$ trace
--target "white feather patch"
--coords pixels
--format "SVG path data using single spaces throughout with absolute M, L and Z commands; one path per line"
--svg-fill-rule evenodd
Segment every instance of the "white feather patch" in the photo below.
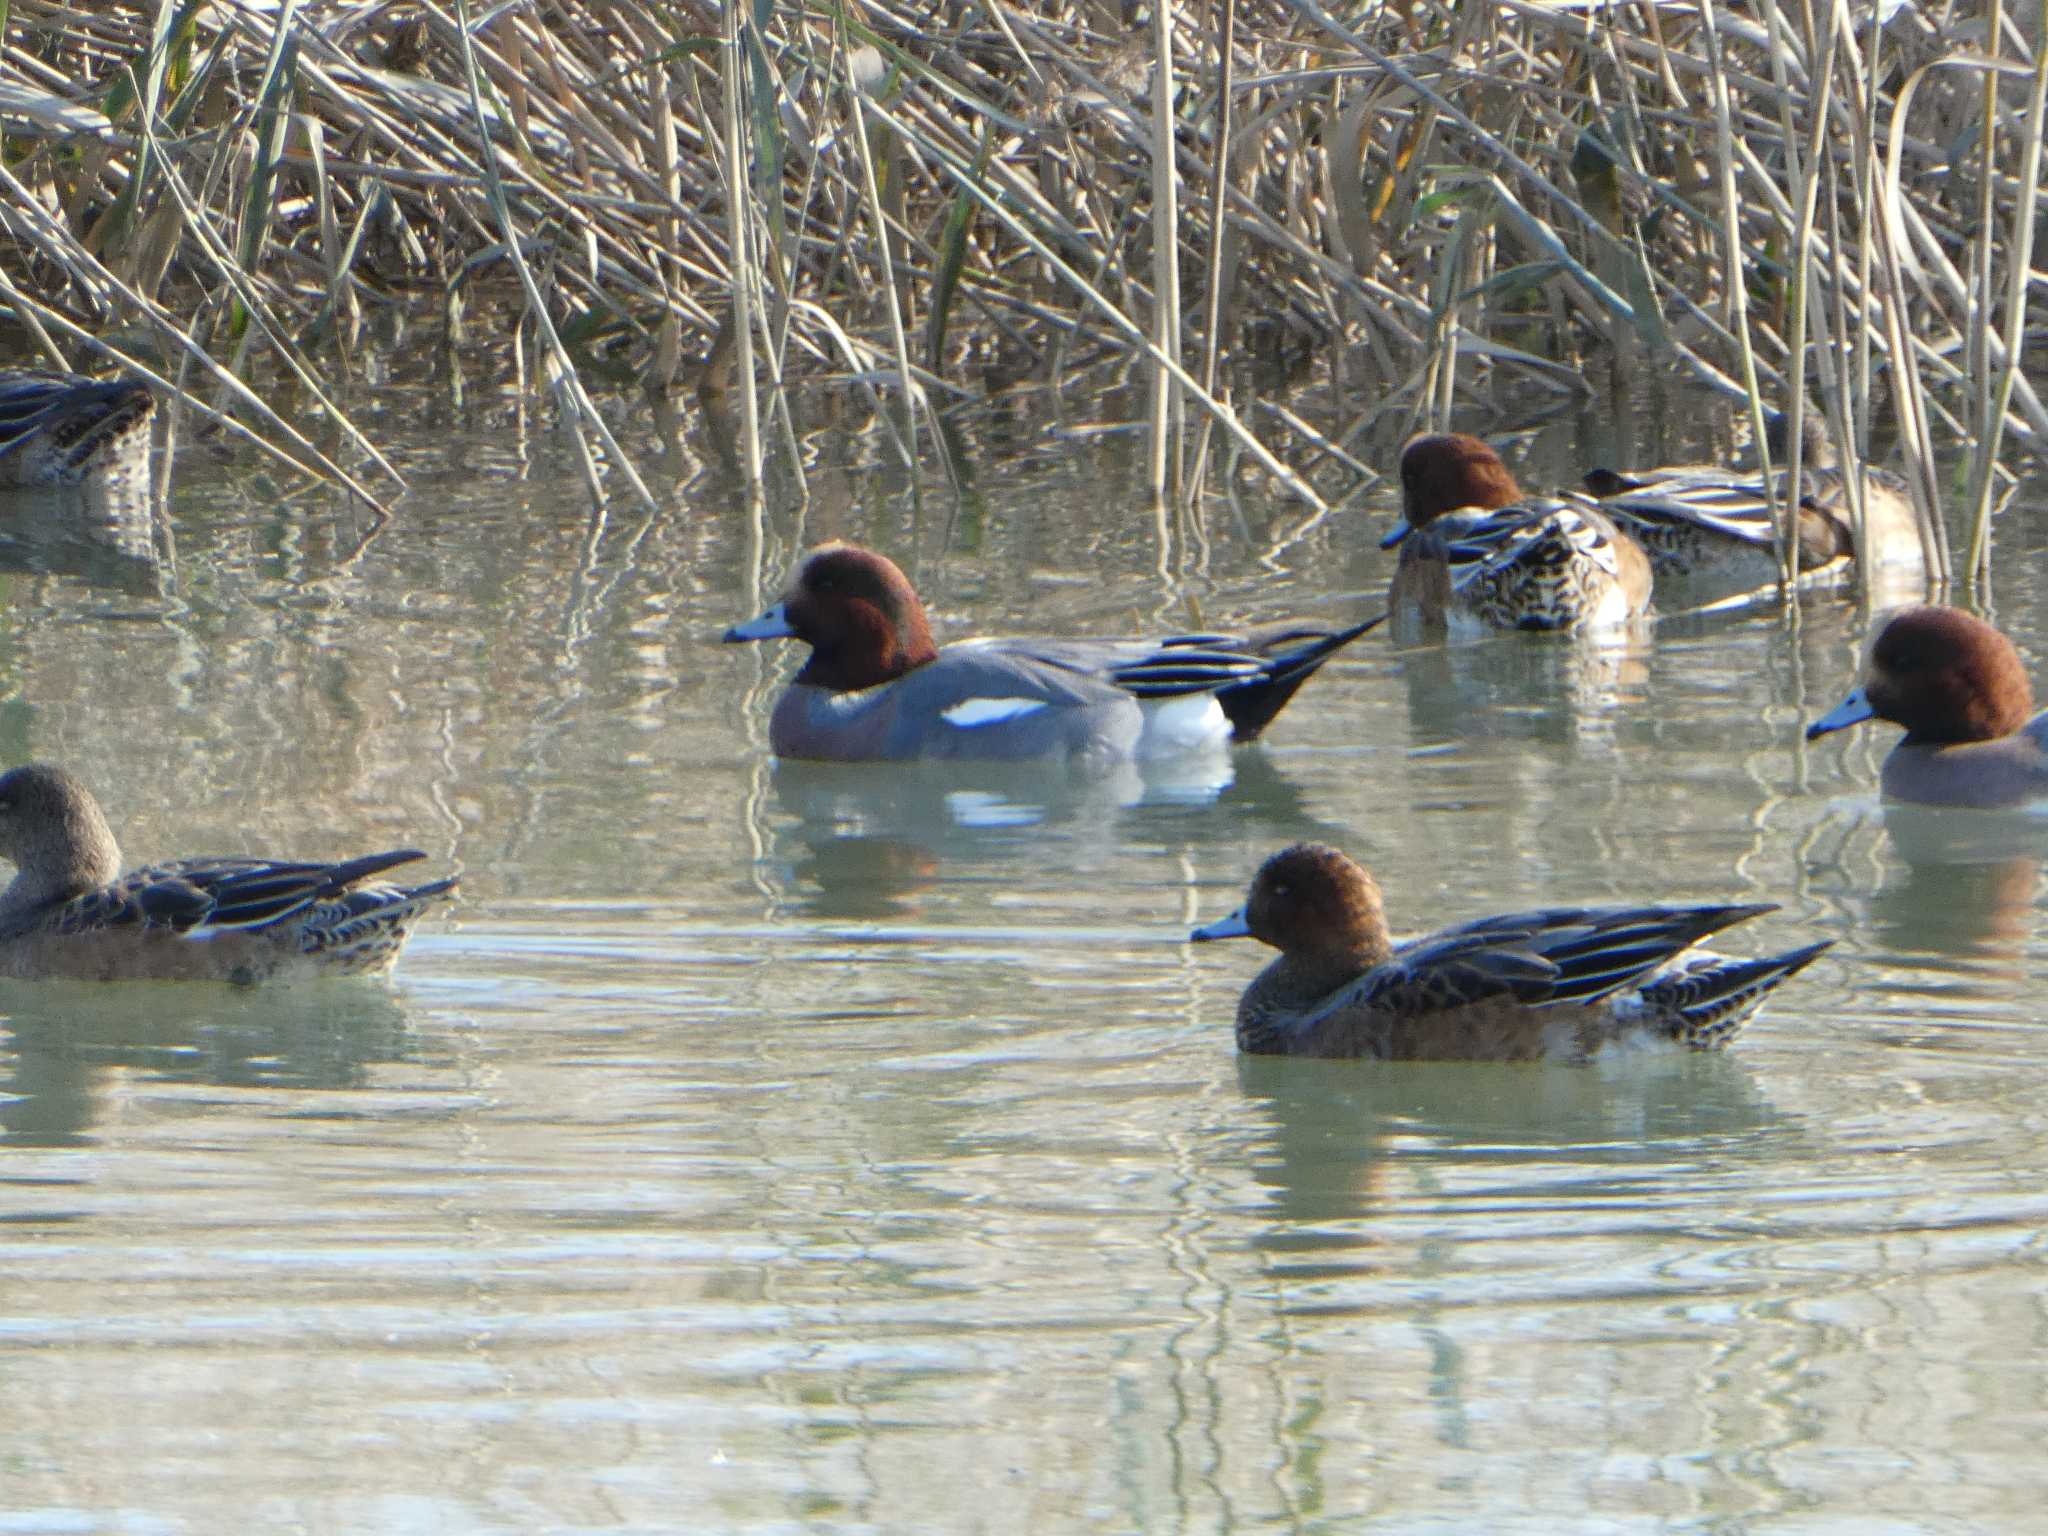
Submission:
M 1047 707 L 1045 700 L 1016 697 L 970 698 L 943 710 L 940 717 L 956 728 L 971 729 L 999 723 L 1031 715 Z
M 1143 759 L 1202 750 L 1228 741 L 1229 722 L 1213 693 L 1203 692 L 1142 702 L 1144 722 L 1136 754 Z

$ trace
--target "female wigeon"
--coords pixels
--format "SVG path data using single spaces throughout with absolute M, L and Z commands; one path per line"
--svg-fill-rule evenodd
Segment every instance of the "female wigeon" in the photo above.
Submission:
M 1689 947 L 1708 934 L 1775 908 L 1771 904 L 1676 907 L 1561 908 L 1481 919 L 1397 945 L 1389 936 L 1378 886 L 1368 871 L 1333 846 L 1300 843 L 1269 858 L 1254 877 L 1246 904 L 1231 916 L 1193 931 L 1195 941 L 1251 935 L 1282 951 L 1246 988 L 1237 1010 L 1236 1041 L 1245 1053 L 1410 1060 L 1587 1061 L 1609 1046 L 1660 1045 L 1710 1050 L 1725 1046 L 1775 985 L 1810 963 L 1830 941 L 1755 961 L 1730 959 Z
M 2048 712 L 2032 716 L 2032 694 L 2024 666 L 2010 641 L 1992 625 L 1957 609 L 1934 605 L 1910 607 L 1882 619 L 1869 646 L 1862 681 L 1840 705 L 1807 728 L 1808 740 L 1875 718 L 1903 725 L 1907 734 L 1888 755 L 1881 770 L 1881 791 L 1890 798 L 1929 805 L 2002 809 L 2048 798 Z
M 1419 435 L 1405 444 L 1400 461 L 1404 519 L 1381 543 L 1403 549 L 1389 592 L 1389 610 L 1404 628 L 1445 626 L 1458 630 L 1591 630 L 1623 624 L 1646 613 L 1651 595 L 1651 570 L 1643 551 L 1587 498 L 1526 497 L 1496 451 L 1477 437 L 1452 433 Z
M 793 637 L 812 647 L 810 656 L 773 709 L 771 749 L 782 757 L 853 761 L 1066 756 L 1110 760 L 1147 757 L 1253 740 L 1330 654 L 1382 621 L 1378 618 L 1335 631 L 1300 624 L 1247 636 L 1200 634 L 1156 640 L 977 639 L 936 646 L 921 602 L 898 566 L 880 554 L 849 544 L 831 544 L 811 553 L 785 596 L 759 617 L 726 630 L 726 643 Z
M 20 979 L 260 981 L 280 976 L 376 972 L 392 965 L 413 919 L 457 885 L 453 877 L 409 888 L 369 879 L 384 870 L 425 857 L 416 850 L 397 850 L 330 864 L 234 857 L 185 859 L 122 873 L 119 849 L 99 806 L 79 780 L 54 765 L 29 764 L 0 775 L 0 856 L 14 862 L 18 874 L 0 895 L 0 973 Z
M 73 484 L 124 458 L 143 452 L 156 398 L 147 384 L 132 380 L 98 380 L 44 370 L 0 369 L 0 489 Z
M 1676 465 L 1634 471 L 1590 470 L 1583 482 L 1609 516 L 1644 548 L 1657 578 L 1700 579 L 1741 591 L 1773 585 L 1778 577 L 1774 521 L 1762 474 L 1711 465 Z M 1825 582 L 1855 570 L 1854 518 L 1848 485 L 1818 411 L 1803 412 L 1801 498 L 1797 524 L 1802 578 Z M 1892 582 L 1923 581 L 1926 566 L 1918 522 L 1904 484 L 1895 476 L 1867 467 L 1861 472 L 1869 572 Z M 1773 411 L 1769 425 L 1775 497 L 1781 506 L 1789 487 L 1787 417 Z

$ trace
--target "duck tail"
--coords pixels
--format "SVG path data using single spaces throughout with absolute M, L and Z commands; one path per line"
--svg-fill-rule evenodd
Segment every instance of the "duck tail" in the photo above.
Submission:
M 1833 940 L 1826 940 L 1774 956 L 1742 960 L 1704 953 L 1696 955 L 1652 979 L 1640 990 L 1640 1006 L 1680 1043 L 1701 1050 L 1724 1048 L 1747 1023 L 1771 989 L 1804 968 L 1833 945 Z
M 316 957 L 327 972 L 373 972 L 387 969 L 395 960 L 415 920 L 438 901 L 448 898 L 458 886 L 459 878 L 452 876 L 410 887 L 387 884 L 357 885 L 311 908 L 301 924 L 298 936 L 301 952 Z
M 398 849 L 362 856 L 328 866 L 317 895 L 323 897 L 335 895 L 361 882 L 392 868 L 426 858 L 425 852 L 415 849 Z
M 1241 743 L 1255 740 L 1307 681 L 1333 653 L 1384 623 L 1389 615 L 1382 613 L 1353 626 L 1333 631 L 1305 626 L 1283 629 L 1256 637 L 1250 644 L 1266 661 L 1257 676 L 1220 690 L 1215 697 L 1230 724 L 1232 741 Z

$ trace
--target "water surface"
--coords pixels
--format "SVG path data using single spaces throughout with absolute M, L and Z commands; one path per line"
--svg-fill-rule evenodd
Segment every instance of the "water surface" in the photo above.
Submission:
M 847 438 L 820 434 L 810 503 L 749 520 L 694 432 L 675 444 L 665 510 L 592 512 L 570 458 L 501 400 L 397 393 L 372 426 L 415 482 L 391 523 L 188 446 L 156 550 L 85 561 L 17 540 L 0 581 L 0 760 L 60 759 L 98 786 L 132 859 L 242 850 L 329 855 L 410 842 L 464 875 L 464 906 L 417 937 L 392 983 L 283 989 L 14 986 L 0 1002 L 0 1369 L 14 1407 L 0 1442 L 0 1530 L 1021 1530 L 1968 1531 L 2038 1522 L 2044 1378 L 2048 1035 L 2039 1019 L 2039 865 L 2048 831 L 2028 821 L 1888 817 L 1874 795 L 1883 728 L 1803 745 L 1799 728 L 1846 690 L 1865 622 L 1851 603 L 1660 624 L 1645 643 L 1596 654 L 1526 636 L 1444 652 L 1362 641 L 1306 689 L 1259 747 L 1183 771 L 1109 776 L 770 765 L 765 718 L 790 650 L 716 645 L 720 629 L 764 605 L 804 544 L 839 535 L 887 547 L 927 591 L 942 631 L 1122 631 L 1372 612 L 1387 575 L 1383 497 L 1315 522 L 1256 496 L 1161 532 L 1134 492 L 1130 440 L 984 422 L 982 475 L 961 504 L 909 504 Z M 1562 901 L 1775 900 L 1784 910 L 1727 936 L 1733 951 L 1836 941 L 1726 1056 L 1639 1060 L 1602 1070 L 1238 1060 L 1228 1024 L 1257 945 L 1186 945 L 1186 928 L 1233 907 L 1260 857 L 1305 836 L 1341 842 L 1378 871 L 1398 927 Z M 1998 616 L 2041 672 L 2048 644 L 2037 500 L 2006 517 Z M 1530 474 L 1604 451 L 1590 427 L 1554 430 Z

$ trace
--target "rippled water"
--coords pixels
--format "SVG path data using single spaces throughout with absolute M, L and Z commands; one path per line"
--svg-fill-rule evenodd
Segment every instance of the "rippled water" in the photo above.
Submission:
M 1304 528 L 1299 509 L 1254 502 L 1159 539 L 1117 439 L 991 428 L 966 502 L 908 507 L 878 473 L 821 452 L 811 505 L 752 526 L 712 475 L 685 482 L 661 516 L 593 515 L 559 444 L 519 437 L 499 400 L 459 411 L 402 399 L 372 429 L 400 445 L 416 489 L 390 524 L 187 447 L 158 551 L 86 558 L 17 532 L 0 552 L 0 760 L 61 759 L 99 787 L 132 859 L 240 849 L 329 855 L 409 841 L 464 873 L 465 905 L 417 937 L 393 982 L 280 989 L 12 986 L 0 1000 L 0 1380 L 0 1530 L 1349 1530 L 2014 1530 L 2040 1520 L 2048 1141 L 2038 869 L 2048 830 L 2022 819 L 1887 817 L 1874 796 L 1883 729 L 1802 746 L 1798 728 L 1846 689 L 1863 626 L 1852 605 L 1661 624 L 1648 645 L 1592 657 L 1536 638 L 1406 654 L 1373 636 L 1337 661 L 1230 771 L 1102 780 L 769 764 L 765 714 L 791 652 L 715 645 L 817 538 L 856 535 L 900 555 L 948 630 L 1111 630 L 1370 612 L 1386 577 L 1383 500 Z M 1379 871 L 1398 927 L 1562 900 L 1773 899 L 1785 909 L 1729 936 L 1731 950 L 1837 939 L 1728 1055 L 1577 1069 L 1238 1060 L 1228 1025 L 1256 945 L 1186 946 L 1185 929 L 1232 906 L 1264 853 L 1309 835 L 1343 843 Z M 2007 516 L 1999 618 L 2048 672 L 2039 501 Z M 1559 469 L 1584 441 L 1541 446 Z

